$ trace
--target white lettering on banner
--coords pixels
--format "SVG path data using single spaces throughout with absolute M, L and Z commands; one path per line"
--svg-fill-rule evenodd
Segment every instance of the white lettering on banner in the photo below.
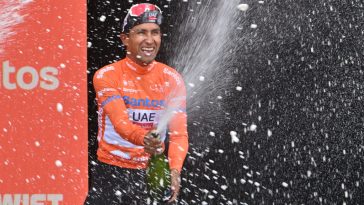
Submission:
M 10 61 L 2 61 L 2 70 L 1 68 L 2 78 L 0 83 L 0 87 L 2 86 L 8 90 L 12 90 L 17 89 L 17 85 L 22 89 L 27 90 L 31 90 L 35 88 L 39 85 L 42 88 L 46 90 L 53 90 L 57 89 L 59 85 L 59 81 L 57 77 L 58 73 L 58 68 L 48 66 L 41 68 L 39 73 L 34 67 L 28 66 L 22 66 L 17 72 L 16 68 L 10 65 Z M 25 74 L 31 76 L 30 81 L 25 83 L 24 78 Z M 15 82 L 12 82 L 11 78 L 13 75 L 15 78 Z
M 43 204 L 59 205 L 63 200 L 63 194 L 5 194 L 1 195 L 0 193 L 0 205 L 45 205 Z

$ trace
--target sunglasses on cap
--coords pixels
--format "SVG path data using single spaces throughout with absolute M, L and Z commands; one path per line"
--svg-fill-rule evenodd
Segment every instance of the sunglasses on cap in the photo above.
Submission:
M 141 4 L 137 4 L 132 6 L 129 10 L 127 15 L 124 20 L 123 29 L 122 33 L 128 33 L 131 28 L 139 24 L 146 23 L 155 23 L 159 25 L 161 25 L 162 21 L 162 13 L 161 9 L 157 6 L 152 4 L 147 3 L 143 3 Z
M 143 4 L 138 4 L 134 5 L 130 8 L 128 14 L 129 12 L 130 16 L 137 17 L 141 16 L 143 13 L 148 12 L 156 11 L 160 13 L 162 13 L 161 9 L 157 6 L 152 4 L 146 3 L 141 3 Z

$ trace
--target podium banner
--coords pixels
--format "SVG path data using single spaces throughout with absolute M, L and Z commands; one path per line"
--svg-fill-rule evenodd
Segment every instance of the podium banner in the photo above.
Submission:
M 82 204 L 86 196 L 88 187 L 87 170 L 87 95 L 86 50 L 86 2 L 75 0 L 52 1 L 46 0 L 9 0 L 0 2 L 0 97 L 1 101 L 0 140 L 0 205 L 26 205 L 55 204 L 75 205 Z

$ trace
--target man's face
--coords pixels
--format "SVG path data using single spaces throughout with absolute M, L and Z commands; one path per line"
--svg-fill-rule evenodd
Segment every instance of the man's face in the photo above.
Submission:
M 152 62 L 155 58 L 159 50 L 161 42 L 161 33 L 159 25 L 152 23 L 145 23 L 134 26 L 130 31 L 129 35 L 121 34 L 121 38 L 124 44 L 127 48 L 127 56 L 136 62 L 141 65 L 146 65 Z

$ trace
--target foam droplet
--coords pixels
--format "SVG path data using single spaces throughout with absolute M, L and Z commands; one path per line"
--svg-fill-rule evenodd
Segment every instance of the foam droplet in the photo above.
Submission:
M 116 196 L 121 196 L 122 194 L 118 189 L 115 193 Z
M 253 131 L 255 131 L 257 129 L 257 125 L 253 124 L 250 126 L 250 130 Z
M 268 129 L 267 133 L 268 137 L 272 136 L 272 131 Z
M 62 166 L 62 162 L 60 160 L 56 160 L 55 163 L 55 164 L 57 167 L 61 167 Z
M 231 137 L 232 143 L 238 143 L 240 141 L 238 137 L 237 136 L 237 132 L 235 131 L 230 131 L 230 135 Z
M 62 112 L 63 110 L 63 105 L 61 103 L 57 103 L 57 110 L 58 112 Z
M 102 22 L 104 22 L 106 20 L 106 16 L 103 15 L 98 19 Z
M 239 4 L 237 7 L 239 10 L 244 11 L 248 10 L 249 6 L 248 4 Z

